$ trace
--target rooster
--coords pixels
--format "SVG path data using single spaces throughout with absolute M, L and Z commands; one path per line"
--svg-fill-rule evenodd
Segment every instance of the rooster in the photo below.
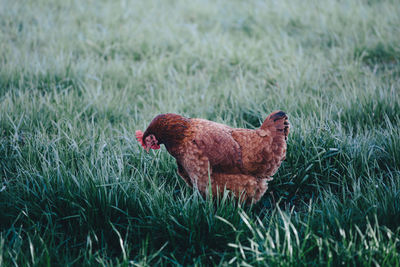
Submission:
M 161 144 L 164 144 L 167 150 L 176 160 L 178 168 L 177 172 L 190 187 L 197 187 L 202 195 L 207 195 L 210 187 L 214 196 L 226 188 L 247 203 L 258 202 L 268 188 L 267 183 L 276 172 L 286 156 L 286 142 L 290 127 L 287 115 L 281 111 L 275 111 L 266 118 L 260 128 L 254 130 L 229 127 L 225 125 L 203 119 L 193 118 L 188 118 L 172 113 L 158 115 L 152 120 L 145 132 L 136 131 L 136 138 L 147 152 L 151 149 L 159 149 Z M 211 186 L 208 185 L 211 180 Z

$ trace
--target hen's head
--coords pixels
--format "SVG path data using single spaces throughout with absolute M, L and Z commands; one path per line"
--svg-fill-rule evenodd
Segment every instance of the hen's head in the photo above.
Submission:
M 189 128 L 190 119 L 184 117 L 176 114 L 168 113 L 158 115 L 153 119 L 147 128 L 144 133 L 140 131 L 136 131 L 136 137 L 139 142 L 146 151 L 149 151 L 149 149 L 159 149 L 161 144 L 165 145 L 167 149 L 175 146 L 180 144 L 185 136 L 185 131 Z
M 138 141 L 147 152 L 149 152 L 150 149 L 160 149 L 160 147 L 159 143 L 154 134 L 150 134 L 144 137 L 144 135 L 142 131 L 138 130 L 136 132 L 136 138 Z

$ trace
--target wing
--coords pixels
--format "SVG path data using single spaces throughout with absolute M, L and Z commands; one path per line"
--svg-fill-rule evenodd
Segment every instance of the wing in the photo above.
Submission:
M 176 157 L 178 164 L 178 170 L 180 175 L 187 183 L 197 187 L 201 193 L 206 193 L 208 190 L 208 182 L 214 173 L 240 173 L 240 148 L 237 142 L 231 136 L 232 128 L 224 125 L 201 119 L 191 119 L 190 131 L 193 133 L 187 137 L 180 151 Z M 187 180 L 189 176 L 190 181 Z
M 240 145 L 232 138 L 232 131 L 233 129 L 225 125 L 201 119 L 193 119 L 193 125 L 195 130 L 192 142 L 202 154 L 204 156 L 208 159 L 210 166 L 214 172 L 240 173 L 241 158 Z

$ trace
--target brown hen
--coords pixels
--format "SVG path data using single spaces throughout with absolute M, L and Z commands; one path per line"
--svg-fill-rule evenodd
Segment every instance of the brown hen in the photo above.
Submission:
M 215 196 L 226 188 L 234 193 L 236 197 L 242 195 L 242 199 L 247 202 L 258 202 L 267 189 L 267 181 L 272 180 L 271 176 L 275 174 L 285 157 L 286 153 L 286 142 L 289 131 L 289 124 L 287 115 L 281 111 L 277 111 L 270 114 L 263 123 L 260 128 L 255 130 L 235 128 L 203 119 L 188 118 L 175 114 L 162 114 L 155 117 L 144 133 L 136 130 L 136 137 L 145 150 L 159 149 L 161 144 L 164 144 L 168 152 L 176 159 L 178 167 L 178 173 L 189 186 L 195 186 L 204 195 L 208 194 L 209 186 L 207 182 L 211 181 L 212 194 Z

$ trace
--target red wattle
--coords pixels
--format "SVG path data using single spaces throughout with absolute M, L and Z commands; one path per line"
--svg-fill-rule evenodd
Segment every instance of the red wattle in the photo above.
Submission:
M 156 144 L 155 144 L 150 147 L 153 149 L 160 149 L 160 145 Z

